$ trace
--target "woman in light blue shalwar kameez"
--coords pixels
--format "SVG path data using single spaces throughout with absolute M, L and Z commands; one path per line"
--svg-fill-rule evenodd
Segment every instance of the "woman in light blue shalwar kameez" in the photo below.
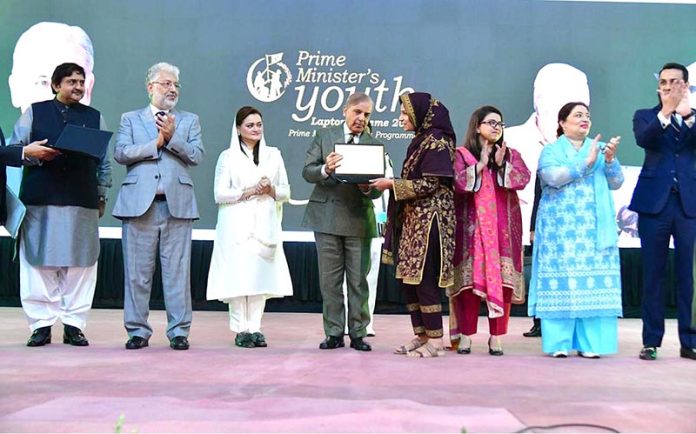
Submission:
M 599 142 L 599 135 L 593 140 L 587 138 L 591 125 L 588 106 L 574 101 L 563 106 L 559 112 L 558 141 L 545 146 L 540 158 L 538 169 L 542 185 L 542 192 L 536 222 L 532 274 L 529 292 L 529 314 L 542 319 L 542 350 L 554 357 L 566 357 L 571 350 L 577 350 L 580 356 L 590 358 L 617 352 L 618 317 L 622 316 L 620 266 L 614 205 L 610 190 L 618 189 L 625 180 L 615 153 L 620 137 L 614 137 L 607 143 Z

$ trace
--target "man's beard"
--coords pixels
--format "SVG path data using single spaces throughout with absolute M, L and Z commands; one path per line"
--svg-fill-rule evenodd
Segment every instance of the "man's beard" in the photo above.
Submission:
M 168 110 L 169 110 L 173 109 L 176 105 L 178 101 L 178 95 L 177 97 L 172 100 L 172 99 L 167 98 L 163 98 L 161 104 L 163 109 Z

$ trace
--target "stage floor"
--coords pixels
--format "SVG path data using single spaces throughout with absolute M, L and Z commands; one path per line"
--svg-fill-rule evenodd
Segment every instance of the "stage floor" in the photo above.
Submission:
M 377 336 L 369 339 L 373 352 L 358 352 L 349 348 L 321 351 L 317 347 L 322 338 L 320 314 L 269 313 L 264 316 L 264 331 L 270 346 L 264 349 L 235 348 L 225 312 L 194 312 L 190 351 L 171 351 L 164 335 L 166 313 L 154 310 L 151 315 L 155 333 L 148 348 L 131 352 L 123 348 L 126 338 L 120 310 L 92 310 L 86 334 L 92 345 L 80 348 L 63 345 L 60 324 L 53 327 L 53 344 L 36 349 L 23 346 L 29 333 L 21 308 L 0 308 L 0 432 L 25 432 L 211 432 L 512 432 L 531 426 L 566 424 L 591 424 L 607 426 L 623 432 L 696 432 L 696 362 L 679 358 L 675 321 L 668 321 L 665 341 L 656 362 L 639 361 L 641 320 L 619 320 L 620 354 L 592 361 L 574 356 L 555 360 L 540 353 L 540 340 L 520 336 L 532 324 L 529 318 L 512 318 L 508 335 L 504 339 L 505 357 L 492 357 L 487 354 L 487 324 L 482 317 L 471 355 L 450 353 L 439 359 L 413 359 L 392 354 L 392 348 L 411 339 L 409 318 L 404 315 L 377 315 L 375 325 Z M 601 432 L 599 428 L 574 427 L 557 431 Z

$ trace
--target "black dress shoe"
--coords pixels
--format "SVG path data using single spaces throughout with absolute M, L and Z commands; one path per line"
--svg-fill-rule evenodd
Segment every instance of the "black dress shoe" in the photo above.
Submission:
M 268 347 L 265 337 L 262 333 L 258 332 L 255 332 L 251 334 L 251 339 L 255 347 Z
M 541 327 L 540 323 L 535 320 L 534 324 L 528 332 L 524 332 L 523 335 L 525 337 L 541 337 L 542 335 Z
M 493 341 L 493 337 L 490 337 L 488 341 L 489 353 L 489 355 L 494 356 L 503 356 L 504 352 L 499 338 L 497 336 L 495 340 L 496 347 L 492 347 Z
M 255 348 L 256 346 L 253 340 L 253 335 L 248 332 L 241 332 L 236 335 L 235 340 L 235 345 L 239 347 L 246 348 Z
M 319 346 L 319 349 L 325 350 L 326 349 L 332 349 L 341 348 L 345 346 L 343 337 L 328 336 Z
M 82 331 L 78 328 L 70 325 L 64 325 L 63 344 L 69 344 L 75 346 L 88 346 L 89 343 Z
M 189 343 L 186 336 L 177 336 L 170 340 L 170 347 L 175 350 L 188 350 L 189 348 Z
M 149 345 L 148 339 L 138 336 L 133 336 L 128 339 L 128 340 L 125 345 L 125 348 L 129 350 L 138 349 L 145 348 L 143 347 L 148 347 Z
M 680 357 L 689 359 L 696 360 L 696 349 L 694 348 L 681 347 L 680 350 Z
M 356 339 L 351 339 L 350 346 L 352 348 L 359 351 L 371 351 L 372 349 L 369 343 L 365 342 L 362 338 L 354 338 Z
M 657 351 L 656 347 L 643 347 L 640 352 L 639 357 L 640 359 L 645 360 L 656 360 L 657 356 Z
M 51 343 L 51 329 L 50 325 L 45 327 L 42 327 L 35 330 L 27 341 L 26 345 L 30 347 L 34 347 L 43 346 Z

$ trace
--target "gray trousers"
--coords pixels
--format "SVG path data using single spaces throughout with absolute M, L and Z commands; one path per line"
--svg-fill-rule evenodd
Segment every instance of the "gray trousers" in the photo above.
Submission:
M 192 219 L 175 219 L 170 215 L 166 201 L 155 201 L 142 217 L 123 219 L 122 241 L 125 281 L 124 308 L 124 324 L 129 337 L 138 336 L 148 339 L 152 334 L 152 329 L 148 322 L 150 297 L 158 250 L 161 265 L 163 290 L 168 323 L 166 335 L 170 340 L 177 336 L 188 336 L 192 317 L 192 308 L 190 290 L 190 268 Z
M 370 269 L 370 254 L 371 238 L 347 237 L 315 232 L 315 237 L 318 259 L 320 289 L 323 301 L 323 322 L 325 335 L 339 337 L 343 336 L 346 323 L 342 284 L 345 276 L 347 287 L 347 320 L 350 338 L 360 338 L 366 336 L 366 328 L 370 321 L 370 314 L 368 304 L 368 298 L 369 290 L 366 277 Z

